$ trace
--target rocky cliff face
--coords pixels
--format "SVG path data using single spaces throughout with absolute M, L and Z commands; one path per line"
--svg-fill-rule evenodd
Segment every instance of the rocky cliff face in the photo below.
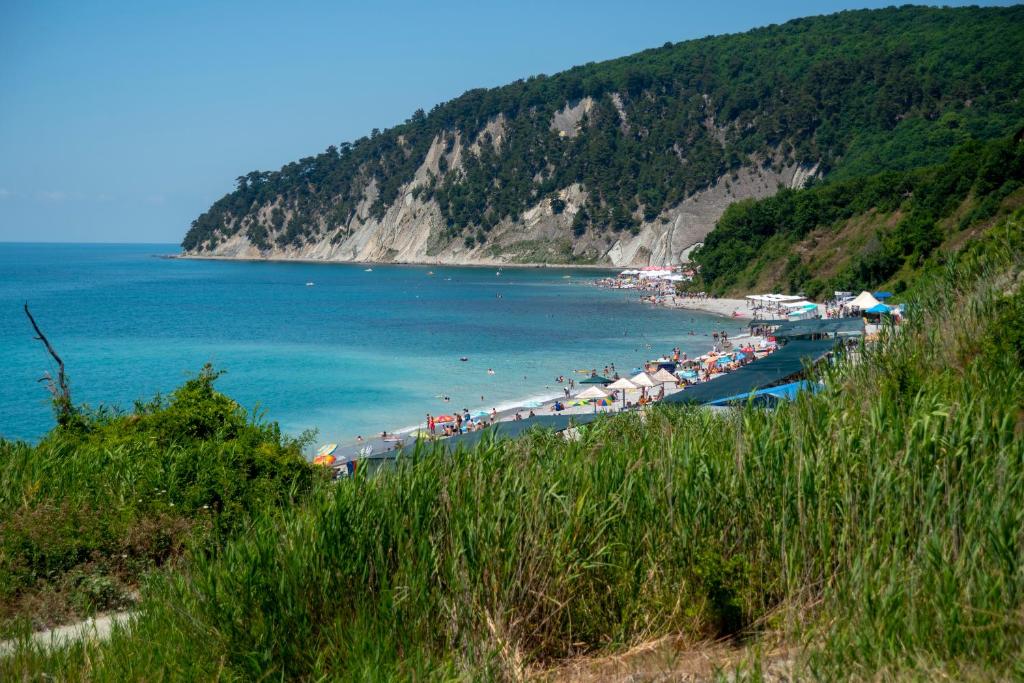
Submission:
M 564 204 L 556 214 L 550 198 L 539 201 L 514 220 L 506 219 L 492 229 L 485 244 L 468 246 L 464 241 L 448 237 L 437 201 L 423 198 L 418 190 L 445 169 L 461 169 L 465 154 L 480 154 L 480 142 L 486 135 L 500 154 L 505 122 L 499 117 L 490 121 L 471 144 L 464 146 L 460 132 L 434 138 L 411 182 L 402 186 L 395 201 L 388 205 L 380 218 L 370 211 L 378 196 L 375 179 L 366 184 L 352 220 L 334 227 L 321 220 L 319 238 L 297 245 L 278 246 L 272 215 L 280 207 L 286 223 L 291 213 L 279 200 L 261 206 L 251 220 L 267 231 L 269 244 L 262 248 L 251 242 L 248 232 L 230 225 L 214 246 L 186 251 L 186 256 L 223 258 L 349 262 L 378 262 L 476 265 L 582 263 L 620 267 L 685 263 L 688 251 L 708 234 L 729 204 L 744 199 L 768 197 L 782 187 L 800 187 L 818 172 L 816 166 L 779 163 L 751 165 L 725 176 L 632 231 L 613 233 L 573 235 L 572 222 L 586 202 L 586 192 L 576 183 L 556 193 Z M 574 136 L 591 103 L 586 100 L 555 113 L 551 127 L 564 136 Z

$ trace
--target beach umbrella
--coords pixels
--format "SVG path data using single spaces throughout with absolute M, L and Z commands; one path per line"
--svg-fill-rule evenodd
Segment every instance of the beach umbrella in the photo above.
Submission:
M 339 445 L 335 443 L 329 443 L 323 445 L 318 449 L 317 454 L 319 456 L 327 456 L 333 454 Z
M 630 381 L 638 387 L 653 388 L 659 383 L 649 374 L 643 371 L 630 378 Z
M 602 376 L 598 375 L 594 375 L 580 381 L 579 384 L 583 384 L 604 385 L 610 384 L 612 380 Z
M 676 383 L 679 379 L 665 368 L 661 368 L 651 376 L 652 378 L 660 383 Z
M 591 386 L 580 393 L 577 397 L 577 399 L 595 400 L 602 400 L 606 399 L 610 396 L 610 392 L 599 386 Z M 597 413 L 597 402 L 594 405 L 594 412 Z
M 585 400 L 606 398 L 611 394 L 603 388 L 597 386 L 593 386 L 586 389 L 576 396 L 577 399 L 587 399 Z
M 623 407 L 625 407 L 626 398 L 625 394 L 626 390 L 634 389 L 638 389 L 639 387 L 628 379 L 626 378 L 622 378 L 607 386 L 608 389 L 622 390 L 622 399 Z
M 319 455 L 314 458 L 312 462 L 315 465 L 331 466 L 336 460 L 333 455 L 325 454 L 327 455 Z
M 455 422 L 455 417 L 448 415 L 441 415 L 434 418 L 435 423 L 444 423 Z
M 641 371 L 629 379 L 636 385 L 644 389 L 652 388 L 658 385 L 658 382 L 649 374 L 647 372 Z

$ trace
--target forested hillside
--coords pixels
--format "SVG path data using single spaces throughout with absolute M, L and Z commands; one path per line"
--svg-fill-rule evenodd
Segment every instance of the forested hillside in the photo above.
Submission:
M 856 290 L 889 287 L 901 292 L 921 269 L 987 230 L 999 218 L 1024 205 L 1024 127 L 1012 137 L 986 143 L 971 141 L 956 148 L 945 163 L 925 168 L 831 181 L 802 190 L 783 190 L 772 197 L 758 201 L 739 202 L 729 207 L 702 247 L 691 256 L 700 267 L 701 277 L 691 286 L 718 294 L 741 294 L 752 290 L 801 292 L 813 297 L 827 297 L 833 290 Z
M 843 13 L 788 22 L 738 34 L 670 44 L 617 60 L 580 66 L 553 76 L 538 75 L 500 88 L 473 90 L 428 112 L 416 111 L 405 123 L 286 165 L 276 173 L 255 171 L 237 178 L 238 187 L 195 220 L 182 245 L 189 252 L 219 253 L 240 254 L 304 255 L 334 260 L 448 258 L 461 259 L 619 261 L 676 257 L 681 249 L 703 237 L 731 200 L 773 194 L 779 182 L 800 185 L 808 176 L 851 177 L 942 162 L 954 146 L 970 138 L 986 139 L 1009 134 L 1024 117 L 1024 65 L 1024 6 L 1005 8 L 905 8 Z M 543 254 L 522 246 L 531 240 L 560 246 Z M 689 198 L 693 204 L 681 219 L 678 207 Z

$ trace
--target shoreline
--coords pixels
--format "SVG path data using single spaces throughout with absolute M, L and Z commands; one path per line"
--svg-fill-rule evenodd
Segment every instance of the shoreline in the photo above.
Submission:
M 749 309 L 749 302 L 745 299 L 721 298 L 694 298 L 662 295 L 658 297 L 629 298 L 632 302 L 676 310 L 681 312 L 690 311 L 707 314 L 736 323 L 754 319 L 754 312 Z M 359 459 L 368 455 L 372 457 L 395 451 L 411 444 L 427 430 L 425 422 L 400 427 L 387 431 L 387 438 L 374 434 L 360 441 L 349 440 L 339 441 L 335 455 L 337 459 L 336 464 Z M 560 385 L 557 394 L 552 386 L 520 398 L 508 400 L 496 405 L 494 424 L 514 420 L 517 411 L 526 419 L 530 410 L 534 411 L 536 416 L 553 414 L 551 408 L 556 401 L 576 402 L 575 395 L 582 390 L 577 380 L 576 387 L 567 399 L 561 390 L 565 385 Z M 567 415 L 590 414 L 595 412 L 593 405 L 579 406 L 568 405 L 556 414 Z M 729 338 L 736 341 L 753 342 L 761 339 L 748 330 Z M 621 399 L 610 406 L 599 407 L 596 412 L 615 414 L 621 411 Z M 666 397 L 683 389 L 665 384 Z M 454 404 L 446 412 L 453 415 L 462 412 Z M 198 257 L 213 260 L 244 260 L 239 259 L 215 257 Z M 316 261 L 323 263 L 355 264 L 355 262 L 330 262 Z M 469 411 L 475 420 L 481 411 Z M 494 267 L 478 264 L 474 266 L 455 266 L 460 267 Z M 388 263 L 382 265 L 425 265 Z
M 611 264 L 572 264 L 550 263 L 511 263 L 495 261 L 479 261 L 472 263 L 454 263 L 439 261 L 384 261 L 362 260 L 340 260 L 305 258 L 271 257 L 245 257 L 187 254 L 167 254 L 162 258 L 183 260 L 232 261 L 242 262 L 293 263 L 333 265 L 372 266 L 422 266 L 472 268 L 563 269 L 598 271 L 615 271 L 622 267 Z
M 673 296 L 672 301 L 648 302 L 655 306 L 680 310 L 690 310 L 708 313 L 733 320 L 754 320 L 753 312 L 749 308 L 749 303 L 744 299 L 720 298 L 710 298 L 696 299 Z
M 543 394 L 538 393 L 519 399 L 506 401 L 495 407 L 496 416 L 492 424 L 513 421 L 517 412 L 522 414 L 523 419 L 528 419 L 530 409 L 539 417 L 546 415 L 617 414 L 622 411 L 622 397 L 607 406 L 600 406 L 595 409 L 593 404 L 574 406 L 570 404 L 577 401 L 576 394 L 586 388 L 578 382 L 567 399 L 562 392 L 545 398 Z M 426 432 L 426 422 L 404 426 L 389 432 L 386 439 L 377 434 L 360 442 L 352 441 L 337 441 L 338 446 L 334 454 L 337 459 L 331 467 L 339 468 L 349 461 L 391 453 L 413 444 Z M 732 347 L 757 343 L 761 338 L 746 332 L 729 338 L 730 342 L 743 342 Z M 665 388 L 666 397 L 684 390 L 684 388 L 666 383 L 661 385 Z M 560 400 L 567 404 L 564 410 L 555 413 L 550 408 Z M 634 402 L 640 395 L 637 391 L 634 395 L 628 395 L 626 400 Z M 440 427 L 436 440 L 443 441 L 445 437 L 440 436 Z M 462 411 L 454 408 L 449 413 L 453 415 Z M 480 411 L 470 411 L 470 415 L 475 415 Z M 428 442 L 431 437 L 425 437 Z M 635 390 L 628 390 L 633 394 Z M 369 447 L 369 452 L 364 452 Z

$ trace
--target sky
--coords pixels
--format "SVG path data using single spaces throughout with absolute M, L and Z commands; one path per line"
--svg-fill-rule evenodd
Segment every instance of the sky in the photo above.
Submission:
M 416 108 L 428 109 L 471 88 L 496 86 L 538 73 L 552 74 L 578 64 L 618 57 L 673 41 L 741 31 L 802 16 L 894 4 L 864 0 L 688 1 L 631 2 L 595 0 L 550 2 L 359 2 L 225 2 L 178 0 L 174 2 L 63 2 L 0 0 L 0 241 L 180 243 L 192 220 L 233 187 L 235 177 L 253 170 L 276 170 L 286 163 L 405 120 Z

